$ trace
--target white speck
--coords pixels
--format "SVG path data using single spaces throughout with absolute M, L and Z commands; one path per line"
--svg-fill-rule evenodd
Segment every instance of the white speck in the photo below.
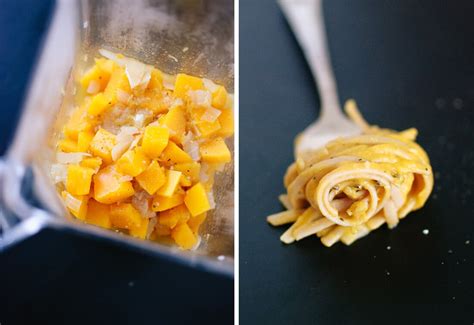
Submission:
M 132 281 L 131 280 L 128 284 L 129 287 L 133 287 L 134 286 L 134 282 Z
M 225 256 L 224 255 L 220 255 L 216 258 L 220 261 L 224 261 L 225 260 Z
M 435 106 L 439 109 L 442 109 L 445 105 L 446 104 L 446 100 L 442 98 L 437 98 L 435 102 Z
M 184 51 L 184 53 L 188 51 L 189 48 L 188 47 L 184 47 L 182 50 L 183 53 Z
M 444 265 L 444 261 L 441 261 L 441 264 Z
M 456 264 L 459 265 L 459 261 L 457 261 Z
M 466 240 L 465 243 L 467 245 L 471 244 L 470 243 L 470 240 Z
M 425 229 L 421 232 L 425 235 L 428 235 L 429 234 L 429 230 L 427 229 Z
M 454 296 L 451 298 L 454 300 L 457 298 Z
M 376 256 L 376 255 L 374 255 L 373 257 L 375 260 Z
M 83 28 L 85 29 L 89 26 L 89 22 L 88 21 L 84 21 L 83 24 Z
M 390 274 L 390 272 L 386 270 L 386 275 L 389 276 Z
M 449 254 L 452 254 L 453 252 L 450 248 L 448 251 Z
M 176 57 L 169 54 L 168 53 L 168 57 L 176 62 L 178 62 L 178 59 Z
M 387 250 L 391 250 L 391 246 L 387 246 L 386 248 Z

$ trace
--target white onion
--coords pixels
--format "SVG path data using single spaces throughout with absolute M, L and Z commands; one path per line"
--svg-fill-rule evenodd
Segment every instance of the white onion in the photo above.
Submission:
M 213 122 L 220 116 L 221 112 L 221 111 L 212 107 L 208 107 L 200 118 L 202 121 Z
M 61 152 L 57 152 L 56 155 L 56 161 L 61 164 L 75 164 L 80 163 L 85 156 L 91 156 L 90 154 L 82 152 L 67 153 Z
M 206 163 L 202 163 L 201 166 L 199 177 L 200 181 L 204 183 L 208 181 L 209 179 L 208 170 L 209 172 L 209 165 Z
M 171 75 L 164 73 L 162 73 L 163 83 L 163 85 L 166 89 L 173 90 L 175 89 L 175 83 L 176 77 L 175 75 Z
M 87 93 L 91 94 L 95 94 L 99 92 L 100 88 L 100 83 L 98 81 L 94 80 L 93 80 L 91 81 L 90 81 L 87 89 Z
M 105 49 L 99 49 L 99 53 L 106 58 L 111 60 L 118 64 L 120 66 L 124 66 L 125 64 L 125 60 L 122 58 L 118 58 L 118 56 L 114 53 Z
M 191 90 L 186 94 L 188 94 L 190 101 L 196 105 L 196 106 L 205 107 L 210 107 L 212 98 L 211 94 L 209 91 L 201 90 Z
M 111 154 L 113 161 L 115 161 L 119 159 L 130 147 L 135 138 L 134 136 L 137 132 L 138 134 L 138 129 L 134 127 L 130 127 L 124 126 L 126 127 L 121 127 L 120 132 L 117 134 L 116 139 L 117 143 L 116 144 L 113 148 L 111 152 Z
M 73 211 L 79 211 L 82 203 L 82 201 L 76 198 L 69 193 L 66 193 L 65 198 L 65 203 L 68 208 Z
M 132 198 L 132 204 L 140 213 L 142 217 L 147 218 L 154 218 L 156 215 L 156 213 L 150 209 L 150 201 L 152 197 L 153 196 L 149 195 L 146 191 L 140 190 L 142 191 L 137 191 Z
M 121 183 L 131 181 L 133 180 L 133 177 L 128 175 L 124 175 L 118 178 L 119 183 Z
M 214 197 L 213 191 L 211 191 L 207 193 L 208 200 L 210 205 L 211 209 L 215 209 L 216 205 Z
M 55 184 L 60 183 L 65 183 L 67 179 L 67 165 L 61 164 L 53 164 L 52 163 L 50 172 L 52 177 Z
M 183 145 L 183 149 L 193 160 L 194 161 L 198 161 L 200 160 L 200 156 L 199 145 L 196 141 L 193 140 L 193 134 L 189 131 L 184 138 Z
M 146 237 L 144 238 L 149 239 L 154 230 L 157 223 L 157 219 L 155 216 L 154 218 L 150 218 L 147 229 Z
M 219 86 L 212 81 L 208 79 L 204 78 L 203 77 L 203 82 L 206 89 L 213 93 L 217 90 L 218 90 Z
M 137 60 L 130 58 L 125 58 L 125 68 L 127 77 L 129 81 L 130 86 L 132 89 L 140 85 L 144 85 L 145 88 L 150 79 L 151 73 L 152 68 Z

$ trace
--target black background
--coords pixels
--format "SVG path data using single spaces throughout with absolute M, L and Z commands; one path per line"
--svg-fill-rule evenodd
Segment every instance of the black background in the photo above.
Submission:
M 300 50 L 275 2 L 271 0 L 241 0 L 240 13 L 240 321 L 246 324 L 474 324 L 474 250 L 474 171 L 474 40 L 474 1 L 416 0 L 383 1 L 377 0 L 331 0 L 324 3 L 330 49 L 341 99 L 355 98 L 364 116 L 372 123 L 395 129 L 417 127 L 420 133 L 419 142 L 429 153 L 436 176 L 434 192 L 424 208 L 410 215 L 394 230 L 380 229 L 349 247 L 338 244 L 329 249 L 324 247 L 315 236 L 289 246 L 282 244 L 278 239 L 285 228 L 273 228 L 266 223 L 265 216 L 283 210 L 276 197 L 283 192 L 282 177 L 292 159 L 293 137 L 318 116 L 319 101 L 314 82 Z M 423 229 L 429 229 L 429 235 L 422 235 Z

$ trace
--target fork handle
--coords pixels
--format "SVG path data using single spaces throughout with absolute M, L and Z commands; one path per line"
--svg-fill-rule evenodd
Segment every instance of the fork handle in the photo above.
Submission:
M 321 108 L 320 119 L 325 121 L 332 120 L 343 117 L 338 98 L 337 89 L 335 78 L 333 73 L 327 44 L 321 0 L 279 0 L 279 4 L 302 49 L 316 81 L 316 85 L 318 89 L 321 103 Z

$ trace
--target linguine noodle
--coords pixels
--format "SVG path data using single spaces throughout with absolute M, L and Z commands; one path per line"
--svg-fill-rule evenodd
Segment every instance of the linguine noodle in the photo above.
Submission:
M 422 207 L 431 193 L 433 186 L 433 174 L 427 154 L 415 141 L 417 130 L 412 128 L 401 132 L 370 126 L 362 117 L 358 111 L 354 101 L 350 100 L 346 104 L 346 112 L 354 122 L 360 126 L 362 133 L 358 135 L 336 139 L 317 150 L 298 155 L 295 162 L 289 167 L 284 178 L 284 184 L 288 193 L 280 196 L 280 200 L 287 210 L 283 212 L 271 215 L 267 219 L 269 223 L 275 226 L 292 223 L 291 227 L 279 238 L 285 243 L 289 244 L 314 234 L 321 238 L 322 243 L 329 247 L 339 241 L 348 245 L 386 223 L 389 228 L 393 228 L 409 213 Z

